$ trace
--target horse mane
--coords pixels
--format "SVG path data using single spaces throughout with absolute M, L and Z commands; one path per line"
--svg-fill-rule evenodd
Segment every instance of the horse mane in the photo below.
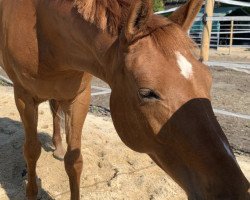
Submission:
M 117 35 L 121 29 L 121 28 L 125 22 L 126 17 L 131 4 L 131 0 L 74 0 L 74 5 L 77 9 L 79 13 L 86 21 L 91 23 L 93 24 L 102 30 L 107 30 L 110 34 L 115 35 Z
M 74 0 L 74 5 L 77 9 L 81 16 L 87 21 L 93 24 L 102 30 L 106 31 L 112 35 L 117 35 L 119 34 L 127 19 L 132 0 Z M 147 27 L 142 37 L 146 35 L 151 35 L 156 45 L 167 55 L 172 54 L 176 51 L 180 49 L 185 49 L 187 50 L 197 57 L 196 55 L 195 48 L 197 47 L 193 41 L 184 33 L 178 25 L 174 23 L 170 20 L 164 17 L 153 15 L 148 22 Z

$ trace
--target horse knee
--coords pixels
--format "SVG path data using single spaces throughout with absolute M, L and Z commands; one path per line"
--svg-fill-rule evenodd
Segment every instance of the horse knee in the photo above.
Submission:
M 36 162 L 40 156 L 41 152 L 41 143 L 39 141 L 33 142 L 28 142 L 26 141 L 24 145 L 24 155 L 26 159 L 28 162 L 32 162 L 32 161 Z
M 82 155 L 80 149 L 76 149 L 74 150 L 69 151 L 68 149 L 67 153 L 66 153 L 64 158 L 65 168 L 68 174 L 74 172 L 81 172 L 82 170 L 83 161 L 82 160 Z

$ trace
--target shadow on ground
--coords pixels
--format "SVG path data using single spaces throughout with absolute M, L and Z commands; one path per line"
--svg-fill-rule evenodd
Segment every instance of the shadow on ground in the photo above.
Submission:
M 8 118 L 0 118 L 0 199 L 5 200 L 6 195 L 11 200 L 20 200 L 25 199 L 26 167 L 25 161 L 23 155 L 23 151 L 24 135 L 23 128 L 21 123 Z M 39 138 L 42 144 L 43 149 L 48 152 L 53 150 L 53 146 L 51 138 L 47 133 L 41 132 L 39 134 Z M 41 188 L 40 189 L 38 199 L 43 200 L 53 200 L 50 194 Z

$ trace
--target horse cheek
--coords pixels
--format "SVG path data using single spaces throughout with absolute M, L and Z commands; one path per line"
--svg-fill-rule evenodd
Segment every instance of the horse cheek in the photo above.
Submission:
M 148 134 L 145 133 L 145 127 L 140 123 L 142 119 L 141 120 L 140 113 L 135 109 L 137 108 L 133 108 L 132 103 L 128 103 L 132 101 L 132 100 L 128 101 L 121 94 L 125 94 L 122 92 L 117 92 L 117 94 L 114 90 L 111 95 L 110 103 L 111 113 L 112 119 L 116 130 L 118 134 L 121 139 L 125 144 L 127 146 L 133 150 L 141 153 L 145 153 L 150 151 L 150 146 L 152 146 L 151 142 L 152 142 L 151 138 L 147 137 Z

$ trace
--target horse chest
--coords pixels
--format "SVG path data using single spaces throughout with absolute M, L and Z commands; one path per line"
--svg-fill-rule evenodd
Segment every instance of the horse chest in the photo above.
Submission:
M 21 79 L 21 83 L 23 87 L 27 90 L 34 96 L 40 99 L 45 100 L 49 99 L 62 100 L 66 100 L 73 99 L 82 91 L 86 88 L 86 86 L 89 82 L 90 81 L 89 76 L 85 76 L 82 72 L 76 75 L 72 75 L 65 73 L 66 74 L 54 75 L 50 74 L 49 76 L 39 76 L 33 77 L 25 75 L 22 75 Z

